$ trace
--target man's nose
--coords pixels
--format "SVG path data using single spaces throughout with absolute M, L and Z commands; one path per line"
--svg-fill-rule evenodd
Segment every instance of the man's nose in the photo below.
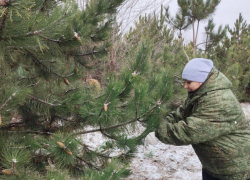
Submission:
M 185 81 L 184 88 L 187 89 L 188 87 L 188 85 Z

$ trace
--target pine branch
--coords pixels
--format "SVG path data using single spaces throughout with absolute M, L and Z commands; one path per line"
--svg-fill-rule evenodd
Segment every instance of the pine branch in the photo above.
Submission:
M 73 56 L 86 56 L 93 55 L 101 52 L 99 51 L 95 51 L 91 52 L 83 54 L 70 54 Z
M 103 128 L 99 127 L 101 128 L 86 131 L 82 131 L 70 134 L 72 135 L 72 136 L 84 134 L 96 132 L 100 132 L 99 131 L 101 132 L 105 130 L 108 130 L 113 129 L 127 125 L 138 121 L 139 122 L 144 122 L 147 120 L 140 120 L 142 119 L 138 117 L 138 118 L 132 120 L 124 123 L 122 123 L 115 125 Z M 150 113 L 161 104 L 161 100 L 160 100 L 158 101 L 157 101 L 156 105 L 153 106 L 150 110 L 140 116 L 143 117 Z
M 30 148 L 30 145 L 26 146 L 16 147 L 10 147 L 13 149 L 23 149 Z
M 78 156 L 75 157 L 79 160 L 80 160 L 86 164 L 91 168 L 93 168 L 97 170 L 101 169 L 88 162 L 82 158 Z M 82 171 L 82 170 L 81 169 L 81 171 Z
M 215 41 L 211 40 L 209 41 L 203 42 L 196 45 L 197 48 L 198 46 L 206 43 L 211 43 Z
M 6 129 L 14 127 L 20 127 L 18 126 L 25 124 L 22 122 L 18 122 L 16 123 L 12 123 L 0 126 L 0 129 Z
M 150 113 L 156 108 L 159 106 L 161 101 L 159 100 L 156 105 L 153 106 L 150 110 L 145 113 L 140 116 L 143 117 Z M 139 118 L 136 120 L 140 122 L 144 122 L 147 120 L 141 120 L 141 118 Z
M 98 132 L 100 131 L 113 129 L 124 126 L 137 121 L 137 119 L 136 119 L 134 120 L 133 120 L 123 123 L 107 127 L 103 128 L 96 129 L 85 131 L 73 133 L 71 135 L 75 136 L 76 135 L 86 134 L 89 133 Z
M 123 89 L 119 94 L 120 97 L 123 93 L 124 93 L 127 88 L 131 83 L 131 79 L 133 78 L 131 78 L 128 83 L 127 83 Z
M 63 117 L 61 117 L 57 115 L 55 116 L 53 116 L 60 119 L 61 120 L 67 121 L 68 122 L 75 122 L 75 121 L 67 119 Z
M 61 39 L 65 36 L 63 36 L 59 39 L 57 39 L 57 40 L 46 37 L 42 36 L 38 36 L 46 40 L 57 43 L 61 43 L 62 42 Z
M 83 145 L 83 147 L 85 151 L 93 153 L 97 155 L 98 156 L 105 158 L 113 158 L 111 156 L 105 155 L 103 154 L 89 149 L 87 145 L 82 143 L 83 142 L 79 141 L 78 142 L 82 147 Z
M 30 96 L 31 98 L 37 101 L 41 102 L 50 106 L 55 107 L 62 105 L 60 104 L 53 104 L 45 101 L 37 98 L 31 95 Z
M 12 94 L 0 108 L 0 111 L 6 106 L 8 102 L 12 100 L 13 96 L 14 98 L 17 92 L 16 90 L 13 94 L 12 92 Z
M 111 156 L 101 153 L 91 150 L 87 147 L 87 145 L 80 142 L 79 141 L 80 146 L 81 144 L 85 150 L 86 151 L 91 153 L 92 155 L 92 153 L 100 157 L 107 159 L 115 158 L 123 156 L 124 156 L 128 153 L 124 153 L 120 152 L 119 154 L 112 156 Z
M 28 130 L 26 131 L 17 131 L 21 133 L 26 133 L 39 134 L 51 135 L 55 134 L 50 132 L 34 131 Z M 17 132 L 15 131 L 7 131 L 10 132 Z
M 72 91 L 74 91 L 80 89 L 80 87 L 75 87 L 77 88 L 70 89 L 66 91 L 65 90 L 65 94 L 67 94 Z
M 116 138 L 111 136 L 104 132 L 104 131 L 101 126 L 100 124 L 100 130 L 101 128 L 100 132 L 105 136 L 109 138 L 115 140 L 119 140 Z
M 51 72 L 55 75 L 59 77 L 60 77 L 64 78 L 69 77 L 73 75 L 75 74 L 73 73 L 72 73 L 66 76 L 61 75 L 51 70 L 49 70 L 49 68 L 41 62 L 42 61 L 37 58 L 36 57 L 33 53 L 26 49 L 26 50 L 36 62 L 42 66 L 50 72 Z
M 45 29 L 44 27 L 42 30 L 32 31 L 34 32 L 29 32 L 23 35 L 15 36 L 10 36 L 12 37 L 3 38 L 7 40 L 16 38 L 21 37 L 36 36 L 38 36 L 49 41 L 59 43 L 63 42 L 61 41 L 64 37 L 65 38 L 63 34 L 59 39 L 56 39 L 58 40 L 52 39 L 38 34 L 41 34 Z
M 40 82 L 41 81 L 37 81 L 37 82 L 30 85 L 27 87 L 30 87 L 38 85 Z

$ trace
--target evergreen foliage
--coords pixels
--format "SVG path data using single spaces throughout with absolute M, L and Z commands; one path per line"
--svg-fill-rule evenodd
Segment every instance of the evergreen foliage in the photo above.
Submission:
M 192 31 L 193 41 L 192 40 L 193 52 L 191 58 L 189 57 L 187 53 L 186 54 L 186 58 L 189 60 L 196 57 L 197 53 L 197 49 L 200 44 L 197 44 L 197 41 L 199 32 L 199 28 L 200 22 L 206 20 L 211 17 L 211 15 L 215 12 L 216 8 L 220 2 L 220 0 L 180 0 L 176 1 L 178 2 L 179 9 L 176 15 L 175 14 L 175 18 L 171 17 L 169 11 L 169 7 L 165 8 L 167 16 L 166 17 L 166 22 L 173 26 L 177 31 L 178 29 L 179 37 L 183 45 L 183 39 L 182 32 L 191 27 Z M 184 46 L 183 48 L 183 49 L 185 53 Z
M 233 29 L 220 26 L 216 32 L 212 19 L 208 21 L 206 32 L 205 51 L 197 50 L 197 40 L 198 32 L 194 26 L 196 21 L 198 27 L 200 21 L 206 20 L 212 15 L 220 1 L 216 0 L 199 1 L 178 0 L 180 9 L 176 17 L 171 19 L 168 8 L 162 9 L 159 15 L 155 13 L 141 17 L 123 38 L 118 34 L 119 30 L 114 29 L 116 10 L 125 0 L 92 0 L 88 1 L 84 10 L 80 10 L 74 0 L 38 0 L 2 0 L 0 4 L 0 80 L 1 84 L 0 93 L 0 179 L 60 179 L 64 180 L 73 179 L 120 179 L 129 175 L 127 164 L 143 138 L 157 127 L 159 119 L 165 118 L 167 112 L 172 108 L 180 105 L 186 93 L 182 86 L 181 71 L 190 57 L 206 57 L 212 59 L 217 67 L 233 82 L 233 89 L 240 100 L 249 100 L 250 89 L 249 80 L 249 26 L 240 14 Z M 85 141 L 85 135 L 100 132 L 105 139 L 104 143 L 97 148 L 90 147 Z M 182 31 L 191 26 L 193 30 L 193 41 L 184 47 Z M 132 136 L 139 126 L 144 126 L 144 131 L 137 136 Z M 107 72 L 106 61 L 117 68 L 110 68 Z M 178 40 L 173 37 L 176 29 L 179 34 Z M 226 28 L 232 37 L 226 37 Z M 174 28 L 169 28 L 167 24 L 171 24 Z
M 228 26 L 225 26 L 224 28 L 221 26 L 218 27 L 217 32 L 214 31 L 215 25 L 212 20 L 211 18 L 208 22 L 207 26 L 205 28 L 206 33 L 205 48 L 204 54 L 207 55 L 208 53 L 211 54 L 215 53 L 215 47 L 219 44 L 225 39 L 227 38 L 227 32 Z
M 130 48 L 123 48 L 128 50 L 127 52 L 133 51 L 133 48 L 137 46 L 141 42 L 145 40 L 151 44 L 152 55 L 150 59 L 153 65 L 154 72 L 159 72 L 165 69 L 165 70 L 172 69 L 173 71 L 173 96 L 167 104 L 168 111 L 177 107 L 182 101 L 186 97 L 186 92 L 183 87 L 181 75 L 182 70 L 186 63 L 188 62 L 182 49 L 182 45 L 179 39 L 174 38 L 174 29 L 170 27 L 168 23 L 165 21 L 168 15 L 162 6 L 159 14 L 154 13 L 144 16 L 140 16 L 138 21 L 135 22 L 135 27 L 130 29 L 130 31 L 126 35 L 125 43 L 127 44 L 123 45 Z M 192 47 L 187 45 L 186 50 L 187 54 L 192 54 Z
M 155 70 L 152 61 L 152 41 L 142 41 L 133 47 L 133 51 L 126 53 L 123 60 L 129 59 L 126 65 L 121 68 L 119 72 L 106 73 L 103 78 L 95 79 L 92 70 L 98 68 L 98 63 L 107 52 L 110 46 L 110 37 L 117 7 L 122 4 L 123 0 L 92 0 L 87 3 L 84 11 L 79 10 L 77 4 L 72 0 L 59 1 L 49 0 L 24 0 L 16 1 L 12 0 L 0 5 L 0 49 L 1 73 L 0 104 L 1 130 L 0 137 L 1 179 L 93 179 L 119 179 L 130 174 L 125 165 L 136 150 L 136 146 L 141 143 L 142 139 L 157 126 L 159 119 L 164 117 L 166 113 L 165 103 L 170 100 L 172 92 L 172 72 L 167 69 Z M 84 140 L 84 134 L 99 132 L 106 138 L 106 142 L 97 149 L 89 147 Z M 136 129 L 139 123 L 146 128 L 138 137 L 131 136 L 130 132 Z M 114 150 L 119 150 L 119 154 L 113 155 Z
M 250 71 L 249 67 L 250 63 L 249 56 L 250 51 L 249 50 L 249 26 L 240 13 L 238 18 L 235 22 L 233 28 L 228 27 L 228 31 L 230 35 L 230 38 L 225 38 L 221 44 L 217 44 L 214 49 L 214 53 L 208 54 L 208 57 L 214 59 L 219 70 L 223 72 L 230 80 L 233 84 L 232 88 L 234 92 L 237 96 L 240 101 L 249 101 L 249 91 L 248 91 L 250 79 Z

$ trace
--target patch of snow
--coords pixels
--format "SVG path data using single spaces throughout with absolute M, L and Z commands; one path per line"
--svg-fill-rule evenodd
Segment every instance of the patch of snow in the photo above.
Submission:
M 246 118 L 246 119 L 250 121 L 250 103 L 246 102 L 247 103 L 241 103 L 241 105 L 245 114 Z
M 140 145 L 137 152 L 130 165 L 130 167 L 132 174 L 124 180 L 181 180 L 185 179 L 194 180 L 202 180 L 202 171 L 201 173 L 202 166 L 200 162 L 191 145 L 187 146 L 178 146 L 168 145 L 161 142 L 158 142 L 155 146 L 151 145 L 147 145 L 144 151 L 143 145 Z M 241 103 L 242 107 L 247 119 L 250 121 L 250 103 Z
M 159 141 L 155 145 L 151 145 L 147 143 L 138 146 L 138 151 L 133 155 L 135 156 L 132 160 L 129 167 L 132 173 L 129 177 L 123 180 L 181 180 L 185 179 L 194 180 L 202 180 L 202 171 L 201 173 L 202 166 L 191 145 L 187 146 L 178 146 L 168 145 L 163 143 Z M 81 137 L 87 145 L 95 149 L 104 144 L 107 140 L 100 132 L 91 133 L 82 135 Z M 245 113 L 247 119 L 250 121 L 250 103 L 241 103 L 242 108 Z M 137 135 L 143 131 L 143 127 L 138 127 L 141 128 L 133 135 Z M 91 127 L 87 128 L 91 130 Z
M 142 180 L 162 180 L 169 179 L 178 180 L 182 180 L 187 178 L 191 180 L 201 180 L 201 170 L 202 166 L 191 145 L 189 146 L 178 146 L 168 145 L 161 142 L 158 142 L 155 146 L 151 145 L 147 145 L 145 151 L 142 150 L 144 149 L 143 145 L 140 145 L 137 152 L 130 165 L 130 170 L 131 168 L 132 174 L 125 180 L 135 180 L 133 179 Z

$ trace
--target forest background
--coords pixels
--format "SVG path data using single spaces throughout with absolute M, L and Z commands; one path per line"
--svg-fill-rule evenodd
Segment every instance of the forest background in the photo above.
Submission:
M 167 113 L 181 104 L 187 95 L 182 86 L 181 72 L 185 64 L 192 58 L 201 57 L 212 59 L 216 67 L 226 75 L 233 83 L 232 89 L 241 103 L 249 101 L 250 87 L 249 79 L 250 75 L 249 25 L 240 13 L 233 26 L 216 26 L 213 21 L 212 16 L 220 3 L 220 0 L 192 1 L 178 0 L 179 11 L 175 14 L 171 14 L 168 6 L 161 6 L 160 11 L 139 16 L 137 20 L 129 30 L 125 31 L 121 30 L 122 21 L 117 21 L 117 13 L 124 8 L 128 10 L 137 1 L 114 0 L 93 0 L 77 2 L 73 0 L 18 0 L 0 0 L 0 77 L 0 121 L 1 125 L 0 138 L 1 179 L 88 179 L 119 179 L 127 177 L 130 173 L 128 168 L 130 160 L 145 137 L 157 127 L 160 119 L 166 117 Z M 85 143 L 84 135 L 99 132 L 105 137 L 105 142 L 94 148 Z M 191 41 L 186 42 L 182 33 L 188 30 L 192 32 Z M 207 23 L 203 32 L 200 32 L 198 27 L 202 21 Z M 140 134 L 135 133 L 139 126 L 144 128 Z M 204 41 L 199 42 L 198 38 L 202 34 Z

